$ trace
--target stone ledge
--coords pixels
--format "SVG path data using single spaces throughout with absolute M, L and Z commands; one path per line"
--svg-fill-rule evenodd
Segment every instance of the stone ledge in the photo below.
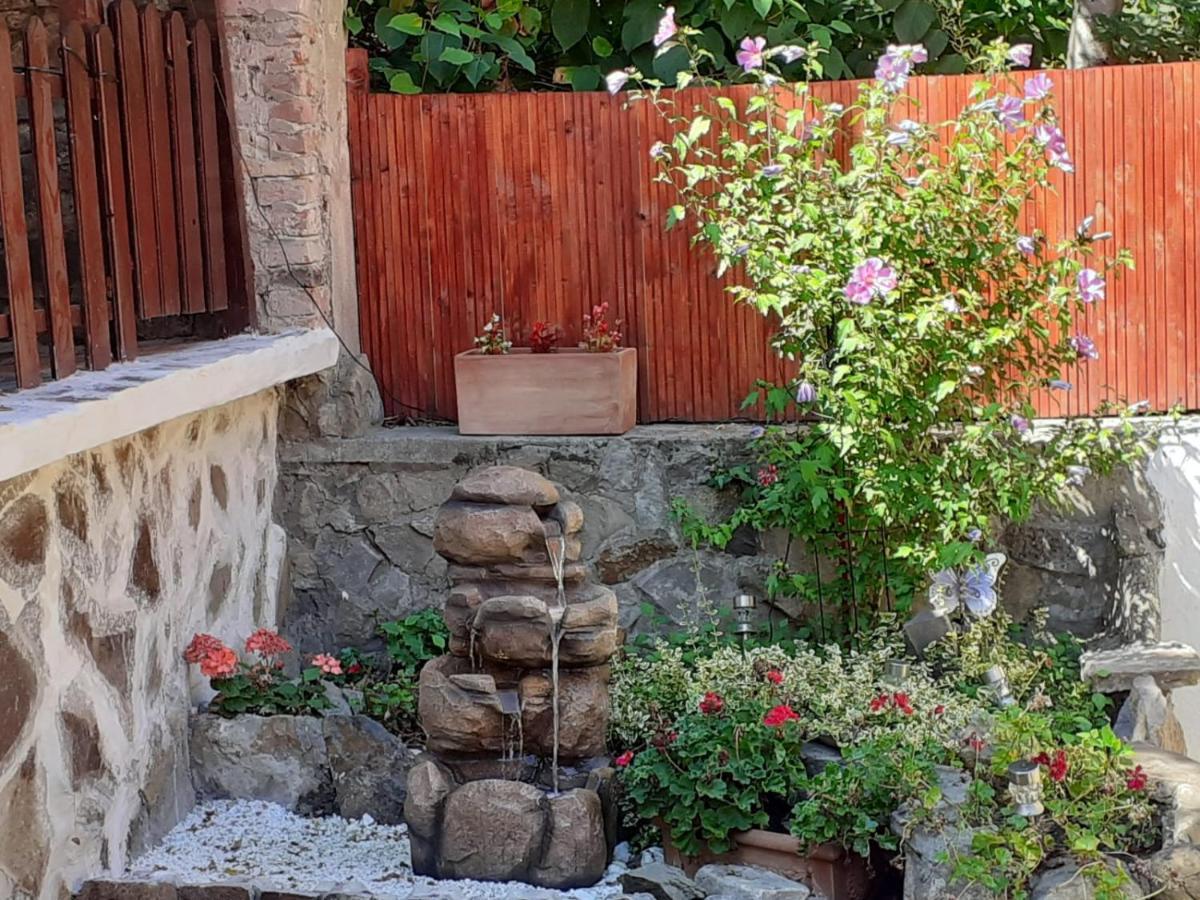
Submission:
M 244 334 L 219 341 L 191 344 L 96 372 L 83 372 L 62 381 L 10 395 L 0 395 L 0 482 L 35 469 L 56 460 L 147 429 L 169 420 L 238 400 L 283 383 L 324 370 L 336 364 L 339 348 L 337 337 L 328 328 L 271 335 Z
M 691 446 L 712 450 L 723 445 L 744 450 L 747 446 L 754 426 L 736 423 L 718 424 L 674 424 L 640 425 L 621 436 L 484 436 L 462 435 L 452 426 L 377 427 L 362 437 L 345 440 L 322 440 L 300 443 L 280 443 L 280 460 L 286 463 L 394 463 L 401 460 L 412 466 L 431 463 L 445 465 L 453 461 L 457 453 L 478 454 L 533 447 L 550 448 L 563 450 L 600 448 L 610 444 Z
M 1200 683 L 1200 652 L 1188 645 L 1178 642 L 1162 642 L 1158 643 L 1136 642 L 1111 650 L 1085 652 L 1081 658 L 1081 680 L 1089 683 L 1094 690 L 1101 693 L 1114 693 L 1132 690 L 1137 678 L 1144 675 L 1154 678 L 1161 690 L 1166 691 Z

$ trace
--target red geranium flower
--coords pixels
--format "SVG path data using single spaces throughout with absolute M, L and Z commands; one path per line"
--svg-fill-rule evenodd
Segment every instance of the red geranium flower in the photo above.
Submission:
M 869 708 L 871 712 L 879 712 L 887 708 L 891 702 L 891 697 L 886 694 L 880 694 L 871 700 Z
M 973 732 L 966 740 L 967 745 L 977 754 L 981 752 L 986 747 L 986 743 L 981 736 Z
M 1052 780 L 1056 782 L 1061 782 L 1065 779 L 1069 766 L 1066 751 L 1061 749 L 1056 751 L 1049 764 L 1049 774 Z
M 191 663 L 198 663 L 203 676 L 212 679 L 227 677 L 236 670 L 238 659 L 236 653 L 217 638 L 207 634 L 196 634 L 184 652 L 184 659 Z
M 779 705 L 770 710 L 764 717 L 764 724 L 774 727 L 779 727 L 792 720 L 797 720 L 801 717 L 787 705 Z
M 896 692 L 893 696 L 893 700 L 897 708 L 906 716 L 910 716 L 915 712 L 906 693 L 902 692 Z
M 772 464 L 768 464 L 757 472 L 757 480 L 761 487 L 768 487 L 774 484 L 778 479 L 778 470 L 776 465 Z
M 347 669 L 347 674 L 354 675 L 361 673 L 363 670 L 362 664 L 358 662 L 353 662 Z
M 1141 791 L 1147 788 L 1148 780 L 1148 776 L 1141 765 L 1137 765 L 1127 776 L 1126 781 L 1127 788 L 1132 791 Z
M 721 713 L 725 704 L 723 700 L 716 692 L 707 692 L 699 704 L 699 708 L 700 712 L 706 715 L 713 715 Z
M 276 632 L 267 628 L 260 628 L 251 635 L 246 641 L 245 647 L 246 651 L 256 653 L 265 658 L 270 658 L 281 655 L 292 650 L 290 643 Z
M 939 704 L 932 709 L 932 714 L 938 716 L 943 715 L 945 711 L 945 705 Z
M 774 669 L 772 669 L 767 671 L 765 676 L 767 680 L 773 684 L 778 685 L 782 684 L 784 677 L 781 671 Z
M 635 755 L 632 750 L 627 750 L 614 759 L 615 766 L 623 768 L 629 766 L 634 759 Z

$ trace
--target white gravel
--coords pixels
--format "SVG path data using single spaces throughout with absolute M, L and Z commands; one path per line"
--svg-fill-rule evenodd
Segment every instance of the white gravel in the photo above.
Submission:
M 440 881 L 412 874 L 406 826 L 383 826 L 366 817 L 359 822 L 336 817 L 302 818 L 275 804 L 257 801 L 217 801 L 199 805 L 164 838 L 163 842 L 133 863 L 126 877 L 136 880 L 158 880 L 184 884 L 231 882 L 251 883 L 262 889 L 359 893 L 383 900 L 569 900 L 610 900 L 623 894 L 616 880 L 626 867 L 615 861 L 599 885 L 565 892 L 535 888 L 525 884 L 464 881 Z

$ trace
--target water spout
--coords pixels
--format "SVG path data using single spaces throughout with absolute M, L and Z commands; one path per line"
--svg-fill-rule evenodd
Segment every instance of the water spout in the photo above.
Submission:
M 547 607 L 550 631 L 551 653 L 551 692 L 553 724 L 552 737 L 552 784 L 554 796 L 559 793 L 559 768 L 558 764 L 559 744 L 559 650 L 562 634 L 562 623 L 566 609 L 564 578 L 566 554 L 566 536 L 562 523 L 556 520 L 543 521 L 543 532 L 550 564 L 556 581 L 556 603 Z

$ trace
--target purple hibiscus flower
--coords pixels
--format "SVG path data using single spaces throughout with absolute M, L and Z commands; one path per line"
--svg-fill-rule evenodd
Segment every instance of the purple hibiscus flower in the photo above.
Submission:
M 1027 43 L 1012 46 L 1009 50 L 1007 56 L 1010 61 L 1015 65 L 1023 67 L 1027 67 L 1031 64 L 1032 56 L 1032 45 Z
M 674 19 L 675 9 L 673 6 L 668 6 L 658 24 L 657 30 L 653 39 L 653 46 L 660 47 L 672 39 L 677 32 L 678 28 Z
M 1024 94 L 1026 99 L 1032 101 L 1039 101 L 1045 99 L 1053 90 L 1053 83 L 1049 77 L 1043 72 L 1039 72 L 1027 81 L 1025 84 Z
M 1105 298 L 1106 280 L 1093 269 L 1085 268 L 1078 274 L 1077 285 L 1080 298 L 1084 303 L 1092 303 Z
M 1022 235 L 1018 237 L 1015 243 L 1018 250 L 1025 255 L 1035 255 L 1037 247 L 1035 237 Z
M 1100 354 L 1093 340 L 1088 336 L 1081 334 L 1076 334 L 1070 340 L 1070 345 L 1076 352 L 1077 356 L 1080 361 L 1089 360 L 1099 360 Z
M 795 398 L 797 404 L 805 405 L 813 403 L 816 399 L 817 393 L 815 386 L 810 382 L 806 380 L 800 382 L 797 387 Z
M 898 123 L 896 127 L 889 132 L 886 141 L 889 145 L 898 146 L 903 146 L 910 142 L 911 137 L 920 130 L 920 125 L 916 122 L 910 119 L 905 119 Z
M 764 52 L 766 45 L 766 38 L 760 37 L 748 37 L 744 38 L 736 55 L 736 60 L 746 74 L 754 70 L 762 67 L 764 62 Z
M 1018 98 L 1006 95 L 998 100 L 996 107 L 996 114 L 998 122 L 1010 133 L 1015 132 L 1024 121 L 1023 114 L 1023 102 Z
M 1027 418 L 1018 414 L 1013 414 L 1010 418 L 1010 423 L 1014 430 L 1021 434 L 1027 433 L 1030 428 L 1030 423 Z
M 843 290 L 847 300 L 857 305 L 868 305 L 873 298 L 885 296 L 896 288 L 898 281 L 895 270 L 879 257 L 870 257 L 855 268 L 849 281 Z

